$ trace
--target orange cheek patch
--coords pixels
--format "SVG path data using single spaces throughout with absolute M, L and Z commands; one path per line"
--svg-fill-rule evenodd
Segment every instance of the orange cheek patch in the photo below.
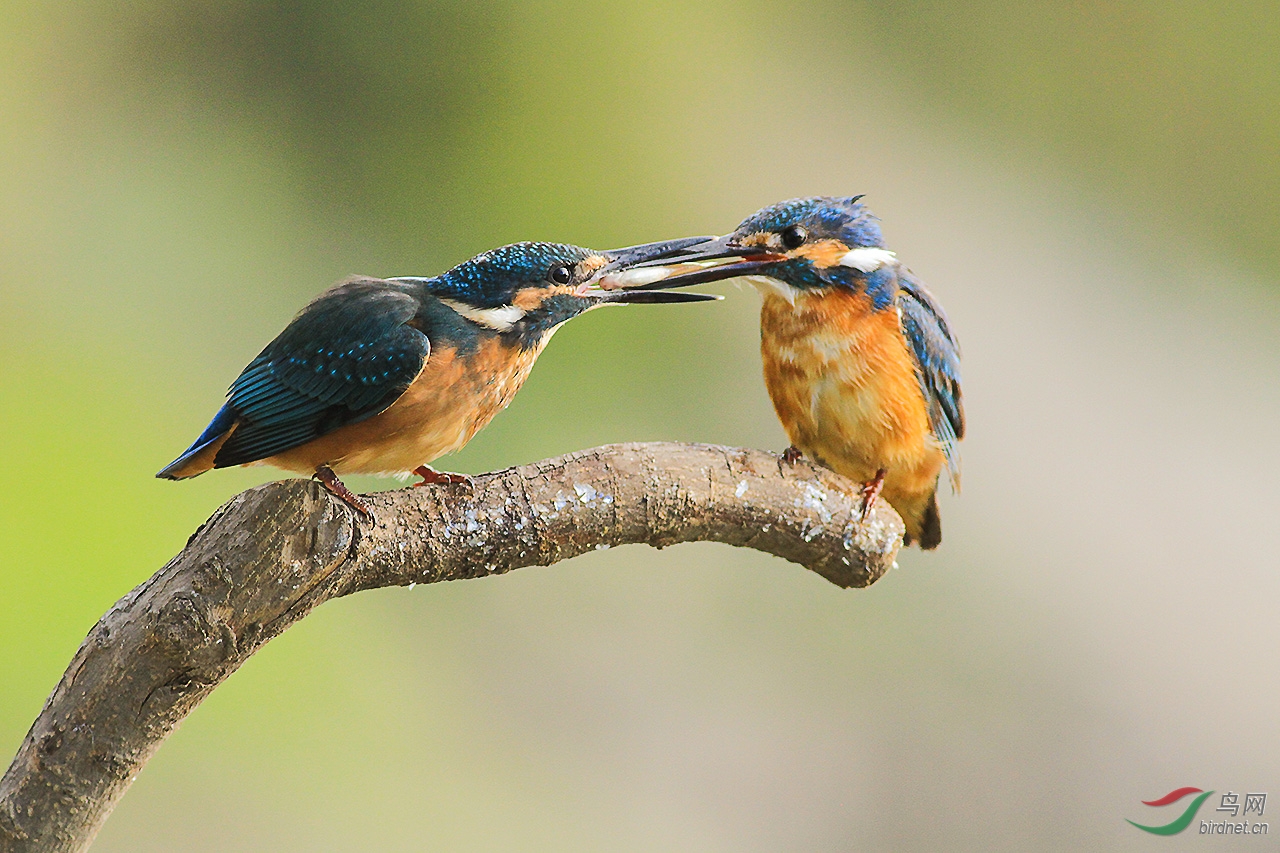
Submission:
M 546 298 L 555 295 L 576 295 L 580 288 L 568 285 L 552 285 L 546 287 L 522 289 L 515 294 L 511 304 L 527 313 L 539 309 Z
M 528 288 L 518 291 L 515 295 L 512 301 L 513 306 L 527 312 L 532 311 L 538 308 L 549 293 L 549 288 L 544 288 L 538 289 Z
M 824 269 L 839 265 L 840 260 L 850 249 L 838 240 L 822 240 L 802 245 L 792 255 L 809 259 L 816 267 Z

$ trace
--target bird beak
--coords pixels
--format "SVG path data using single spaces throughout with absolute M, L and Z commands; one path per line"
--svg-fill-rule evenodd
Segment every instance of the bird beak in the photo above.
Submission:
M 717 238 L 701 238 L 667 254 L 636 263 L 615 272 L 608 272 L 599 280 L 599 287 L 609 291 L 642 292 L 693 285 L 753 274 L 769 265 L 785 259 L 785 255 L 768 251 L 756 246 L 742 246 L 735 243 L 733 234 Z M 674 244 L 685 241 L 669 241 Z
M 683 253 L 690 247 L 709 242 L 715 238 L 707 237 L 690 237 L 644 244 L 600 252 L 608 261 L 598 272 L 599 276 L 622 270 L 644 263 L 661 263 L 666 259 Z
M 681 303 L 719 300 L 724 297 L 715 294 L 693 293 L 681 291 L 672 291 L 653 289 L 632 289 L 628 290 L 592 290 L 587 292 L 597 297 L 599 304 L 648 304 Z
M 647 279 L 653 285 L 643 289 L 625 289 L 605 286 L 605 282 L 614 277 L 627 275 L 628 271 L 641 264 L 659 264 L 682 258 L 689 248 L 710 243 L 714 239 L 709 237 L 689 237 L 634 246 L 601 252 L 608 261 L 593 277 L 584 293 L 596 296 L 601 304 L 649 304 L 706 301 L 721 298 L 708 294 L 674 293 L 663 290 L 650 273 Z

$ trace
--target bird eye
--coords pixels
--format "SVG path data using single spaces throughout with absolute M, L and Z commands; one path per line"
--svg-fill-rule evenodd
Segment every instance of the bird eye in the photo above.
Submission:
M 780 234 L 783 245 L 789 250 L 798 248 L 806 242 L 809 236 L 806 228 L 801 225 L 791 225 L 784 229 Z
M 565 285 L 571 282 L 573 275 L 573 270 L 569 265 L 562 263 L 558 263 L 549 270 L 547 277 L 549 281 L 556 284 Z

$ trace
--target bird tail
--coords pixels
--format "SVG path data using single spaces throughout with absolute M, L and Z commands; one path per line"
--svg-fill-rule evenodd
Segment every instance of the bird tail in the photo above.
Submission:
M 222 446 L 236 429 L 239 423 L 238 416 L 228 405 L 224 405 L 196 441 L 181 455 L 158 473 L 157 478 L 176 480 L 190 478 L 216 467 L 216 457 Z
M 942 536 L 940 517 L 935 483 L 934 491 L 926 495 L 898 496 L 890 501 L 905 523 L 904 545 L 918 544 L 922 550 L 931 550 L 937 548 L 941 542 Z
M 939 509 L 936 492 L 930 498 L 921 520 L 919 535 L 919 544 L 922 549 L 929 550 L 937 548 L 942 540 L 942 534 Z

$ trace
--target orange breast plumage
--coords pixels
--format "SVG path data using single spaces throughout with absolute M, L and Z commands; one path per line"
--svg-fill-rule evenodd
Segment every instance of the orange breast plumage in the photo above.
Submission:
M 918 540 L 924 515 L 931 505 L 945 455 L 930 428 L 928 413 L 913 359 L 903 334 L 896 306 L 876 311 L 866 294 L 843 289 L 794 293 L 794 301 L 766 290 L 761 315 L 761 347 L 765 382 L 777 413 L 792 443 L 801 451 L 850 478 L 864 483 L 885 470 L 883 495 L 903 517 L 910 537 Z

